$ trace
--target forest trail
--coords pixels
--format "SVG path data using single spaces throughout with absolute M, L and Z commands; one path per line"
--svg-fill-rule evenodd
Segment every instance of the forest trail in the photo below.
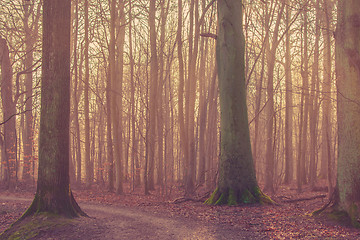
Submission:
M 266 238 L 265 233 L 248 231 L 223 224 L 214 224 L 198 221 L 180 216 L 169 216 L 162 214 L 156 214 L 143 211 L 137 209 L 118 206 L 110 206 L 98 204 L 80 203 L 81 208 L 91 217 L 87 218 L 79 218 L 72 221 L 70 225 L 66 226 L 62 226 L 52 232 L 41 233 L 37 239 L 133 239 L 156 239 L 161 240 L 172 239 L 206 239 L 210 240 L 214 239 L 262 239 Z M 25 209 L 31 202 L 30 198 L 0 195 L 0 200 L 3 204 L 16 202 L 21 205 L 20 209 Z

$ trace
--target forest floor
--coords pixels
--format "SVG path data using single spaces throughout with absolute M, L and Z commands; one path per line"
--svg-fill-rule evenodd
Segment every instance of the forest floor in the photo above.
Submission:
M 84 217 L 72 220 L 67 224 L 60 225 L 47 231 L 40 231 L 35 239 L 157 239 L 161 240 L 170 239 L 293 239 L 360 239 L 360 230 L 352 227 L 347 223 L 339 223 L 324 217 L 311 217 L 310 213 L 326 204 L 327 200 L 326 192 L 311 192 L 305 187 L 303 192 L 299 195 L 294 186 L 282 186 L 278 188 L 277 194 L 271 197 L 280 205 L 266 205 L 212 206 L 203 205 L 203 201 L 187 200 L 179 198 L 182 194 L 179 190 L 174 189 L 170 198 L 160 196 L 160 189 L 147 196 L 140 192 L 136 192 L 118 195 L 106 191 L 95 185 L 91 190 L 73 190 L 76 199 L 81 207 L 90 217 Z M 34 189 L 30 191 L 22 191 L 10 192 L 4 191 L 0 192 L 0 233 L 9 227 L 11 223 L 18 219 L 30 204 L 34 194 Z

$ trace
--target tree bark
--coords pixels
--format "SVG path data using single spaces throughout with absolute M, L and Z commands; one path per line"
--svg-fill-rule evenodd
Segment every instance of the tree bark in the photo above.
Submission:
M 16 107 L 13 99 L 12 82 L 12 70 L 9 53 L 9 50 L 5 39 L 0 36 L 0 53 L 1 75 L 1 94 L 3 110 L 3 121 L 7 123 L 4 124 L 4 133 L 5 155 L 5 160 L 4 164 L 6 169 L 5 172 L 5 182 L 6 188 L 14 188 L 16 180 L 17 160 L 16 130 Z
M 293 140 L 292 142 L 293 136 L 292 132 L 293 126 L 293 104 L 292 87 L 291 64 L 291 55 L 290 57 L 291 47 L 290 41 L 291 37 L 291 32 L 290 30 L 286 32 L 285 46 L 286 44 L 285 63 L 285 87 L 286 91 L 285 96 L 286 105 L 285 114 L 285 175 L 284 184 L 290 184 L 293 179 Z M 287 3 L 286 8 L 286 19 L 285 17 L 286 24 L 286 28 L 290 28 L 289 27 L 291 16 L 291 11 L 289 6 Z M 289 3 L 289 0 L 286 1 Z
M 93 166 L 91 166 L 92 163 L 90 157 L 90 125 L 89 102 L 89 83 L 90 85 L 89 77 L 90 79 L 89 70 L 89 41 L 90 43 L 89 36 L 89 15 L 88 17 L 89 5 L 88 0 L 85 0 L 84 6 L 85 10 L 85 38 L 84 54 L 85 56 L 85 69 L 84 92 L 84 104 L 85 126 L 85 163 L 86 178 L 85 182 L 87 187 L 91 187 L 93 181 L 92 176 Z
M 150 37 L 150 49 L 151 53 L 150 62 L 150 97 L 149 116 L 150 120 L 149 133 L 150 138 L 148 144 L 149 163 L 148 170 L 147 175 L 148 173 L 148 190 L 154 190 L 155 188 L 154 183 L 155 157 L 156 121 L 157 104 L 158 82 L 158 65 L 156 31 L 155 21 L 156 9 L 156 1 L 150 1 L 149 15 Z
M 208 204 L 225 204 L 232 205 L 240 203 L 260 202 L 268 199 L 263 195 L 258 186 L 253 163 L 249 131 L 246 98 L 244 53 L 245 43 L 242 26 L 242 5 L 241 1 L 235 0 L 218 0 L 218 20 L 217 59 L 220 94 L 221 122 L 221 153 L 220 158 L 218 187 L 207 201 Z
M 69 176 L 69 127 L 70 105 L 70 40 L 71 0 L 45 0 L 43 3 L 43 54 L 41 96 L 41 113 L 39 149 L 39 165 L 38 174 L 37 191 L 33 202 L 22 218 L 41 212 L 48 212 L 69 217 L 75 217 L 85 214 L 77 204 L 70 189 Z
M 338 148 L 338 161 L 337 180 L 335 202 L 337 208 L 348 213 L 354 225 L 360 226 L 358 220 L 359 216 L 360 200 L 360 147 L 360 124 L 359 120 L 360 116 L 360 107 L 359 103 L 360 99 L 360 40 L 360 2 L 356 0 L 340 0 L 338 7 L 338 21 L 335 35 L 336 43 L 336 57 L 337 91 L 338 103 L 337 107 L 338 119 L 338 133 L 339 137 Z

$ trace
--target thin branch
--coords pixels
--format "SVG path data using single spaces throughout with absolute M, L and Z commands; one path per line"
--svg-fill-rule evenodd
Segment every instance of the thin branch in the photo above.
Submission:
M 0 126 L 5 124 L 9 121 L 14 117 L 25 113 L 33 110 L 31 108 L 30 110 L 26 110 L 18 113 L 12 114 L 9 118 L 4 121 L 0 123 Z

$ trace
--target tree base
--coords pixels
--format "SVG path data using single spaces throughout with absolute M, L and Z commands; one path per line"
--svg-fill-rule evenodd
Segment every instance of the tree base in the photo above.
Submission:
M 18 221 L 22 221 L 24 219 L 29 216 L 36 215 L 42 213 L 48 213 L 56 215 L 65 217 L 66 218 L 73 218 L 82 216 L 89 217 L 86 213 L 82 211 L 80 207 L 75 200 L 71 191 L 70 192 L 69 196 L 65 197 L 65 200 L 57 202 L 45 204 L 43 200 L 39 195 L 38 193 L 36 194 L 32 203 L 30 206 L 20 218 Z
M 224 192 L 220 192 L 219 188 L 215 189 L 215 190 L 210 197 L 210 198 L 205 201 L 205 204 L 212 205 L 226 205 L 231 206 L 241 204 L 251 204 L 255 203 L 266 204 L 276 204 L 270 197 L 266 195 L 261 191 L 259 187 L 255 187 L 254 189 L 250 190 L 246 190 L 242 192 L 237 192 L 232 189 L 228 189 L 230 190 Z
M 341 210 L 338 205 L 338 204 L 334 203 L 334 201 L 330 199 L 330 201 L 321 208 L 311 213 L 311 216 L 317 216 L 322 215 L 329 219 L 334 220 L 340 223 L 341 224 L 350 225 L 356 228 L 360 228 L 360 225 L 359 210 L 356 204 L 354 203 L 350 205 L 349 209 L 345 210 Z M 332 205 L 330 204 L 333 203 Z

